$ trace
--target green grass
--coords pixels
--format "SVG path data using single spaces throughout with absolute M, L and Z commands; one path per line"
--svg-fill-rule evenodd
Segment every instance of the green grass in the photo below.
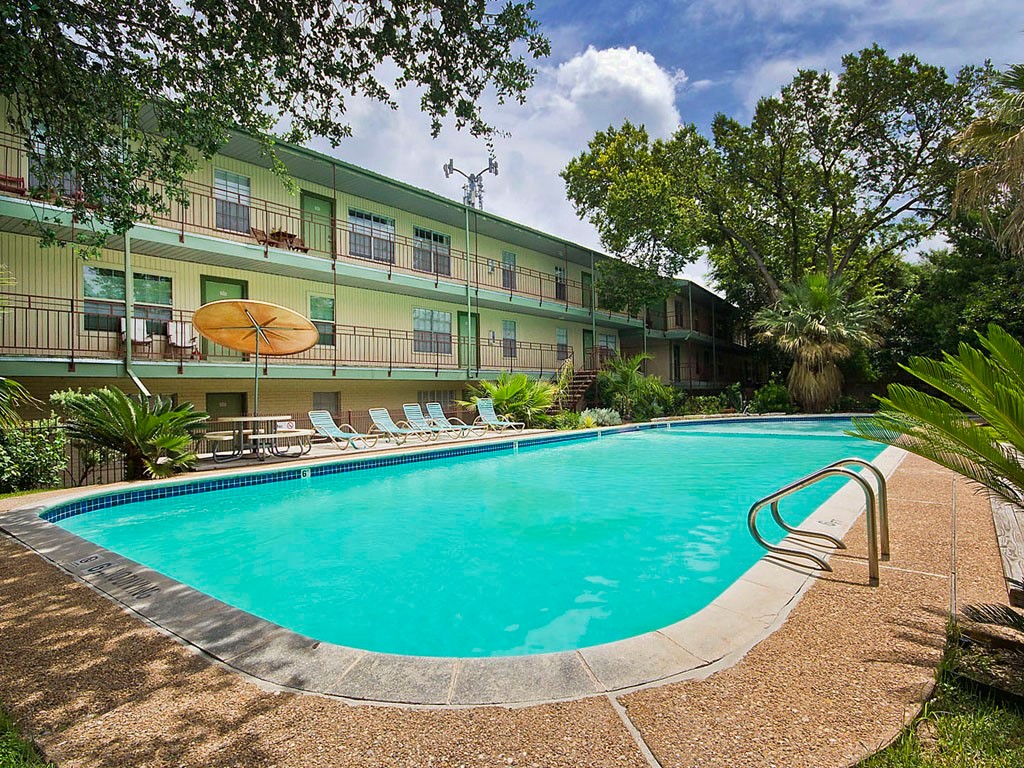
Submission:
M 922 713 L 891 746 L 862 762 L 858 768 L 1021 768 L 1024 764 L 1024 707 L 1002 702 L 978 692 L 944 669 L 940 674 L 934 697 L 925 707 Z
M 0 768 L 52 768 L 52 764 L 43 761 L 33 746 L 20 738 L 10 717 L 0 710 Z

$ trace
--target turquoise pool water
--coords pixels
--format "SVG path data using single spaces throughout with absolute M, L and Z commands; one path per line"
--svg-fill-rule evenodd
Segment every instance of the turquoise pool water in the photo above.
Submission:
M 618 640 L 669 625 L 703 608 L 763 555 L 746 530 L 746 511 L 757 498 L 831 461 L 850 456 L 873 459 L 882 446 L 841 435 L 848 421 L 814 421 L 713 423 L 627 433 L 549 445 L 408 464 L 132 503 L 77 515 L 57 523 L 68 530 L 237 607 L 318 640 L 382 652 L 429 656 L 497 656 L 560 651 Z M 842 484 L 835 478 L 783 502 L 784 517 L 798 523 Z

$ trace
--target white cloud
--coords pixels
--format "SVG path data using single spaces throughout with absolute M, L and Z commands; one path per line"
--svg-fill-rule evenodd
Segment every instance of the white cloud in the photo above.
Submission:
M 594 133 L 626 120 L 645 125 L 652 135 L 663 137 L 674 131 L 681 120 L 675 105 L 676 91 L 687 81 L 684 72 L 664 70 L 649 53 L 633 48 L 588 49 L 556 66 L 542 68 L 525 105 L 485 103 L 485 117 L 510 135 L 494 139 L 501 175 L 485 177 L 485 208 L 499 215 L 593 247 L 600 246 L 591 225 L 578 220 L 564 193 L 564 185 L 558 174 L 571 158 L 583 151 Z M 456 178 L 445 179 L 440 167 L 450 158 L 465 171 L 476 172 L 487 165 L 486 146 L 467 134 L 446 129 L 437 140 L 430 139 L 428 122 L 420 112 L 415 92 L 400 93 L 397 112 L 369 102 L 353 103 L 348 115 L 353 127 L 353 137 L 333 151 L 321 143 L 318 148 L 369 169 L 455 199 L 461 199 L 461 186 Z

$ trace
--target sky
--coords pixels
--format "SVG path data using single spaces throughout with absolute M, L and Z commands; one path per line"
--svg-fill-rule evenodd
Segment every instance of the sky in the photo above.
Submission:
M 593 227 L 575 215 L 558 174 L 570 159 L 584 151 L 593 134 L 627 119 L 646 126 L 652 136 L 667 137 L 682 123 L 693 123 L 706 134 L 716 112 L 747 121 L 760 97 L 773 95 L 802 68 L 840 70 L 842 55 L 878 43 L 892 55 L 911 51 L 924 62 L 943 66 L 951 74 L 962 66 L 990 60 L 999 68 L 1024 59 L 1024 0 L 640 0 L 631 3 L 608 0 L 537 0 L 534 15 L 551 44 L 551 56 L 537 63 L 537 77 L 524 105 L 483 102 L 485 118 L 507 134 L 494 140 L 500 174 L 485 176 L 484 209 L 589 247 L 601 248 Z M 462 197 L 461 178 L 446 179 L 441 167 L 450 159 L 467 173 L 487 167 L 487 150 L 482 140 L 449 129 L 433 140 L 414 91 L 402 91 L 397 112 L 368 101 L 351 102 L 348 113 L 354 135 L 337 148 L 314 142 L 314 147 L 342 159 L 456 200 Z M 699 262 L 687 268 L 686 276 L 708 283 L 706 264 Z

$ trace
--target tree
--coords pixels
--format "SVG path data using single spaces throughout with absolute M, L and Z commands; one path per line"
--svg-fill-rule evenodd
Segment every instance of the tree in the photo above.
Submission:
M 0 430 L 12 429 L 22 422 L 17 410 L 17 405 L 28 404 L 36 404 L 37 402 L 19 382 L 0 376 Z
M 794 359 L 787 381 L 790 394 L 808 411 L 821 411 L 833 405 L 841 395 L 843 376 L 836 362 L 849 358 L 857 348 L 871 348 L 880 342 L 874 331 L 877 320 L 870 295 L 851 300 L 844 280 L 819 273 L 809 273 L 798 283 L 785 285 L 777 305 L 759 311 L 755 316 L 754 327 L 760 330 L 762 338 L 775 344 Z
M 393 91 L 410 85 L 421 92 L 420 104 L 436 135 L 447 118 L 483 137 L 493 131 L 480 115 L 479 98 L 491 88 L 499 100 L 522 99 L 535 74 L 525 59 L 547 55 L 550 46 L 529 14 L 533 4 L 510 2 L 492 13 L 485 0 L 396 0 L 386 3 L 357 0 L 340 5 L 319 0 L 182 0 L 73 0 L 0 0 L 3 16 L 0 31 L 0 96 L 6 98 L 7 119 L 16 130 L 23 130 L 34 171 L 42 189 L 62 189 L 63 179 L 73 178 L 81 192 L 70 200 L 79 216 L 94 215 L 118 234 L 166 205 L 168 200 L 186 201 L 183 179 L 197 164 L 195 151 L 207 159 L 237 130 L 256 136 L 279 172 L 284 168 L 273 152 L 276 138 L 299 144 L 312 136 L 324 136 L 335 145 L 351 133 L 344 119 L 349 98 L 364 97 L 396 107 Z
M 1019 508 L 1024 502 L 1024 465 L 1021 460 L 1024 450 L 1024 346 L 994 323 L 988 326 L 987 335 L 977 334 L 983 350 L 961 342 L 956 355 L 944 353 L 942 360 L 913 356 L 904 368 L 909 373 L 938 392 L 941 397 L 900 384 L 890 384 L 887 397 L 879 398 L 882 407 L 872 418 L 855 418 L 852 435 L 898 447 L 926 458 L 963 475 L 983 489 Z M 970 418 L 972 413 L 980 417 L 981 422 Z
M 156 397 L 144 399 L 129 396 L 116 387 L 106 387 L 87 394 L 63 399 L 63 407 L 67 416 L 66 433 L 73 440 L 78 440 L 124 455 L 126 481 L 166 477 L 191 467 L 197 458 L 191 447 L 197 427 L 208 418 L 208 414 L 195 410 L 191 402 L 175 406 L 169 398 Z
M 955 145 L 961 154 L 977 159 L 975 166 L 962 170 L 959 176 L 955 201 L 957 207 L 979 210 L 998 244 L 1024 259 L 1024 64 L 1016 64 L 995 76 L 990 99 L 985 103 L 982 116 L 973 122 L 956 138 Z
M 925 64 L 909 53 L 893 59 L 877 46 L 844 57 L 840 75 L 802 69 L 778 97 L 760 99 L 749 126 L 719 113 L 714 120 L 710 140 L 691 125 L 682 126 L 670 139 L 651 141 L 644 129 L 628 123 L 599 132 L 563 172 L 568 196 L 579 214 L 595 224 L 605 247 L 628 262 L 672 275 L 705 248 L 717 282 L 748 317 L 758 308 L 779 301 L 784 283 L 799 282 L 808 271 L 856 280 L 893 261 L 935 229 L 945 217 L 956 166 L 948 141 L 969 122 L 984 73 L 976 68 L 964 68 L 952 82 L 943 69 Z

